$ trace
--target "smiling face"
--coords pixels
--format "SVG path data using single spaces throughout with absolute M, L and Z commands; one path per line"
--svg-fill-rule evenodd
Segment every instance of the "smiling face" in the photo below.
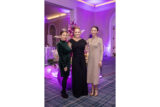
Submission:
M 76 28 L 74 31 L 74 37 L 76 38 L 80 38 L 81 32 L 79 28 Z
M 96 36 L 98 32 L 98 29 L 94 27 L 93 28 L 92 26 L 91 31 L 92 36 Z
M 67 37 L 67 32 L 63 32 L 62 34 L 61 32 L 61 39 L 62 41 L 66 41 Z

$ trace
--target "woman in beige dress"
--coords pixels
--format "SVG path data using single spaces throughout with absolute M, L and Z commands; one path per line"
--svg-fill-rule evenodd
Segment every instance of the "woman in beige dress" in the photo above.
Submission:
M 97 26 L 93 26 L 91 29 L 91 31 L 92 37 L 87 40 L 88 45 L 89 49 L 88 61 L 87 76 L 87 83 L 91 83 L 92 85 L 92 90 L 90 94 L 92 96 L 97 96 L 98 94 L 98 88 L 97 86 L 99 82 L 100 67 L 102 66 L 103 52 L 103 41 L 99 36 L 98 38 L 97 34 L 99 30 Z

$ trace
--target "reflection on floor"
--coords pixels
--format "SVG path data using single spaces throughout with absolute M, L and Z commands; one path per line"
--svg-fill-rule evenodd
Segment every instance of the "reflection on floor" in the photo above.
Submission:
M 60 95 L 61 86 L 59 84 L 56 78 L 46 78 L 45 81 L 45 107 L 115 107 L 115 57 L 104 57 L 103 65 L 102 70 L 102 77 L 100 78 L 100 82 L 98 88 L 99 86 L 99 94 L 97 97 L 89 96 L 85 96 L 78 98 L 73 97 L 71 90 L 67 91 L 68 95 L 69 93 L 69 98 L 67 99 L 63 99 Z M 90 91 L 91 87 L 89 84 L 89 89 Z

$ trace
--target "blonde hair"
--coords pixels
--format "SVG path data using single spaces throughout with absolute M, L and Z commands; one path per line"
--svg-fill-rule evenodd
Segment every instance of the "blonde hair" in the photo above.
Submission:
M 79 29 L 80 31 L 80 27 L 75 27 L 74 30 L 75 32 L 75 29 Z

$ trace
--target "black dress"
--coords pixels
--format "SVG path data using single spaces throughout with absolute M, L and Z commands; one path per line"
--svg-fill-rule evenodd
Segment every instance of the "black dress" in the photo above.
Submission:
M 80 41 L 76 41 L 72 39 L 70 41 L 72 44 L 72 50 L 73 54 L 72 63 L 72 91 L 74 96 L 78 98 L 79 97 L 84 95 L 88 95 L 88 91 L 87 76 L 87 68 L 85 60 L 84 51 L 86 43 L 87 44 L 85 40 L 84 39 L 78 40 Z

